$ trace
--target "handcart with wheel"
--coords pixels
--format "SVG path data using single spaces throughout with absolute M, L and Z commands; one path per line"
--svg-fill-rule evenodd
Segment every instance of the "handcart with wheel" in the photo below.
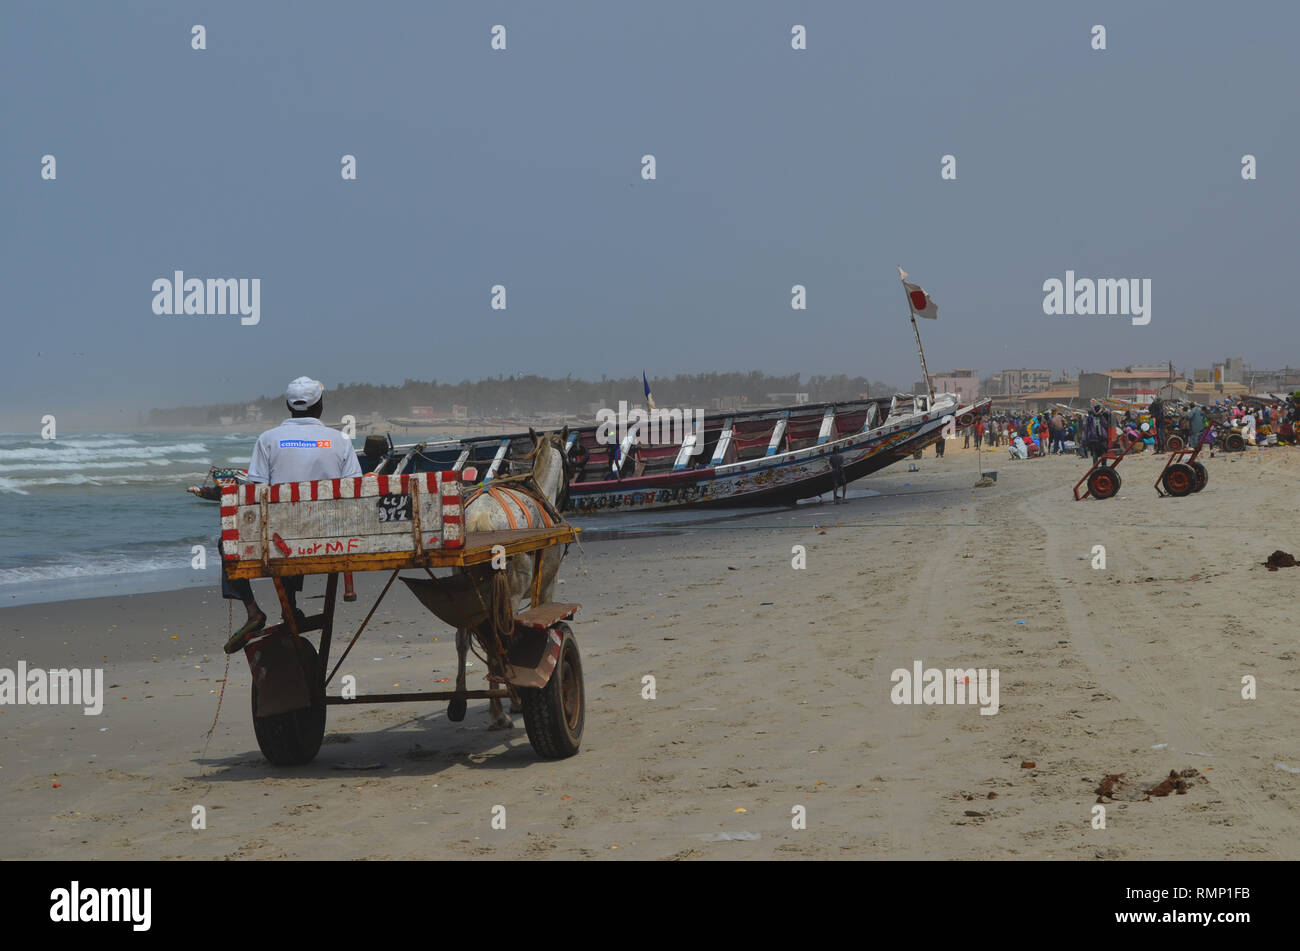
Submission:
M 1128 452 L 1128 447 L 1117 451 L 1112 447 L 1102 454 L 1094 464 L 1074 486 L 1073 493 L 1075 501 L 1082 500 L 1090 496 L 1096 499 L 1107 499 L 1117 495 L 1121 486 L 1121 479 L 1116 469 Z
M 1207 425 L 1194 448 L 1189 449 L 1185 447 L 1170 450 L 1165 466 L 1157 478 L 1154 485 L 1159 497 L 1182 497 L 1202 490 L 1208 482 L 1208 474 L 1205 465 L 1198 461 L 1198 456 L 1208 441 L 1212 429 Z

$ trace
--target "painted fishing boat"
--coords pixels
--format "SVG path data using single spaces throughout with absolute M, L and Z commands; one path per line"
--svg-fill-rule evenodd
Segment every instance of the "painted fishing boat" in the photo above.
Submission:
M 609 417 L 564 433 L 564 460 L 569 471 L 568 490 L 557 507 L 563 512 L 581 514 L 667 509 L 789 504 L 826 493 L 834 488 L 833 455 L 846 484 L 914 455 L 942 437 L 965 429 L 990 412 L 991 400 L 976 400 L 963 405 L 953 393 L 935 393 L 926 362 L 916 317 L 937 318 L 938 306 L 920 286 L 906 282 L 907 272 L 899 268 L 927 393 L 707 415 L 701 411 L 657 410 L 643 376 L 649 411 L 627 412 L 621 403 L 615 426 Z M 473 474 L 472 480 L 487 483 L 504 475 L 525 471 L 534 441 L 529 433 L 394 446 L 391 436 L 370 436 L 365 443 L 363 469 L 387 474 L 447 470 Z M 664 436 L 665 414 L 669 436 Z
M 582 514 L 665 509 L 789 504 L 832 491 L 831 453 L 839 450 L 845 483 L 870 475 L 935 443 L 947 427 L 949 435 L 964 429 L 989 412 L 989 399 L 963 404 L 953 394 L 899 396 L 786 407 L 706 415 L 676 440 L 647 439 L 651 420 L 630 421 L 620 439 L 610 438 L 618 431 L 607 424 L 592 424 L 568 430 L 564 440 L 569 476 L 565 513 Z M 382 474 L 440 471 L 474 472 L 470 482 L 486 483 L 528 468 L 527 454 L 534 443 L 527 432 L 395 446 L 389 436 L 369 436 L 362 452 L 362 469 Z
M 238 485 L 247 484 L 247 471 L 242 469 L 226 467 L 219 467 L 214 465 L 209 467 L 208 476 L 208 482 L 202 485 L 191 485 L 185 490 L 203 501 L 220 502 L 223 488 L 227 485 Z

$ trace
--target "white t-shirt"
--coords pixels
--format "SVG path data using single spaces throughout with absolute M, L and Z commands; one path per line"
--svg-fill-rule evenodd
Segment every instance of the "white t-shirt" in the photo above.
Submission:
M 261 434 L 254 448 L 248 471 L 249 482 L 276 484 L 362 476 L 362 471 L 351 441 L 337 431 L 324 426 L 318 418 L 287 418 L 281 425 Z

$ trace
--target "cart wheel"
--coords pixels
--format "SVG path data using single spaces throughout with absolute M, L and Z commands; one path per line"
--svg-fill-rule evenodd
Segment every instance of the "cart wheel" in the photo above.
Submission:
M 1187 496 L 1195 490 L 1197 479 L 1196 471 L 1192 466 L 1182 463 L 1175 463 L 1166 469 L 1162 478 L 1163 486 L 1168 494 L 1177 497 Z
M 459 698 L 448 701 L 447 714 L 448 721 L 459 722 L 463 721 L 466 715 L 467 707 L 467 700 Z
M 559 622 L 553 627 L 561 636 L 560 654 L 554 672 L 544 688 L 520 688 L 524 720 L 529 740 L 539 756 L 546 759 L 566 758 L 578 752 L 585 720 L 585 691 L 580 653 L 568 625 Z
M 1196 473 L 1196 483 L 1193 491 L 1198 492 L 1202 490 L 1206 485 L 1208 481 L 1208 473 L 1205 466 L 1198 461 L 1188 463 Z
M 298 637 L 299 656 L 311 693 L 311 707 L 265 717 L 257 717 L 257 686 L 252 687 L 253 724 L 259 747 L 268 760 L 276 766 L 288 766 L 305 764 L 313 760 L 317 754 L 323 740 L 326 718 L 326 709 L 323 679 L 316 649 L 306 638 Z
M 1166 452 L 1174 452 L 1184 449 L 1185 443 L 1181 436 L 1175 435 L 1171 435 L 1166 439 L 1165 448 Z
M 1101 499 L 1111 498 L 1118 493 L 1121 485 L 1121 480 L 1117 472 L 1111 467 L 1101 466 L 1096 469 L 1088 476 L 1087 485 L 1089 492 L 1094 498 Z
M 1233 452 L 1243 451 L 1245 447 L 1244 437 L 1240 433 L 1232 432 L 1225 437 L 1223 449 Z

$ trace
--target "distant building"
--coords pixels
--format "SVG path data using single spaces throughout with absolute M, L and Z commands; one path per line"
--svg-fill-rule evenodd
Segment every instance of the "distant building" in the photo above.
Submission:
M 1194 382 L 1226 383 L 1250 383 L 1246 378 L 1247 372 L 1242 358 L 1238 357 L 1234 358 L 1230 357 L 1221 362 L 1216 362 L 1209 368 L 1197 368 L 1193 370 L 1192 378 Z
M 1094 373 L 1084 373 L 1080 375 L 1078 389 L 1080 398 L 1087 400 L 1109 398 L 1138 403 L 1148 403 L 1154 399 L 1160 388 L 1171 382 L 1169 365 L 1143 367 L 1137 366 Z
M 1055 409 L 1058 404 L 1074 407 L 1079 403 L 1079 388 L 1077 382 L 1065 382 L 1034 393 L 1021 395 L 1021 400 L 1025 408 L 1030 412 L 1039 412 Z
M 1013 395 L 1040 392 L 1051 387 L 1052 383 L 1052 374 L 1050 370 L 1040 369 L 1004 369 L 1001 373 L 1002 395 Z
M 1187 400 L 1193 402 L 1205 404 L 1227 398 L 1236 398 L 1250 394 L 1250 387 L 1241 383 L 1218 383 L 1180 379 L 1160 386 L 1157 394 L 1163 399 Z
M 1252 392 L 1260 394 L 1269 393 L 1290 393 L 1300 389 L 1300 370 L 1288 368 L 1280 370 L 1259 371 L 1247 370 L 1243 382 Z
M 809 393 L 803 393 L 770 393 L 766 394 L 767 401 L 777 405 L 797 405 L 809 403 Z
M 720 412 L 733 411 L 738 411 L 746 409 L 747 397 L 743 396 L 724 396 L 711 399 L 713 409 Z
M 467 407 L 453 403 L 449 412 L 439 411 L 433 406 L 409 406 L 409 417 L 414 419 L 427 420 L 466 419 L 468 415 Z
M 980 390 L 978 377 L 973 369 L 955 369 L 951 371 L 932 374 L 931 379 L 936 393 L 951 393 L 957 395 L 960 402 L 965 403 L 978 399 Z

